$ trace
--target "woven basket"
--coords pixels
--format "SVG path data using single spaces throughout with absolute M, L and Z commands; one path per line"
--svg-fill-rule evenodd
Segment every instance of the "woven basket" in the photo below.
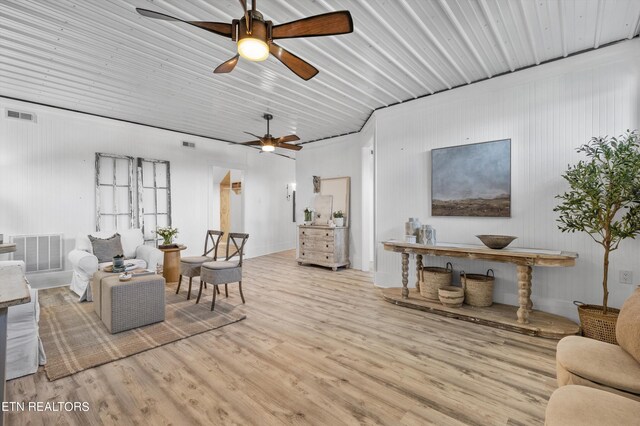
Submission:
M 466 274 L 463 270 L 461 273 L 461 280 L 465 296 L 465 303 L 471 306 L 478 307 L 490 307 L 493 303 L 494 272 L 492 269 L 488 269 L 486 275 L 476 274 Z
M 462 307 L 464 300 L 464 291 L 461 287 L 451 286 L 446 286 L 439 289 L 438 292 L 439 296 L 439 300 L 443 305 L 448 307 L 457 308 Z
M 616 326 L 618 317 L 620 310 L 613 308 L 608 308 L 607 314 L 603 314 L 603 306 L 584 304 L 574 301 L 574 303 L 578 308 L 579 317 L 583 336 L 605 342 L 617 345 L 616 334 Z
M 423 298 L 434 301 L 439 301 L 438 290 L 441 288 L 452 285 L 452 276 L 453 266 L 449 261 L 445 268 L 439 267 L 423 267 L 421 271 L 420 293 Z

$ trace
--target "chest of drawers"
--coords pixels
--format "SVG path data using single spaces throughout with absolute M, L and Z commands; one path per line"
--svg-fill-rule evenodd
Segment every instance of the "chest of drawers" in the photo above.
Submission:
M 311 225 L 300 225 L 298 231 L 298 242 L 299 256 L 297 260 L 299 264 L 313 264 L 327 267 L 331 267 L 335 271 L 339 267 L 344 266 L 348 267 L 350 263 L 348 253 L 348 227 L 334 227 Z

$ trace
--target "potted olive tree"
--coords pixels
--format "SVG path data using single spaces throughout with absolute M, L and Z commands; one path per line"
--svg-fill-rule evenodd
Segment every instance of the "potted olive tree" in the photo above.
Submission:
M 621 241 L 628 238 L 633 238 L 640 233 L 640 143 L 637 130 L 615 138 L 602 137 L 594 138 L 577 149 L 578 153 L 583 153 L 587 158 L 570 167 L 563 176 L 571 189 L 556 197 L 562 202 L 553 210 L 559 213 L 558 226 L 562 232 L 585 232 L 597 243 L 603 247 L 603 301 L 602 306 L 580 304 L 578 310 L 582 329 L 585 336 L 616 344 L 615 335 L 615 326 L 619 310 L 608 307 L 608 279 L 610 254 L 618 248 Z

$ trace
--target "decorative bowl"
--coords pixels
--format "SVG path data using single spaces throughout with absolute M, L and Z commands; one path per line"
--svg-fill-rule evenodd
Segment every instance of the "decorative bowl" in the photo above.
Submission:
M 492 249 L 502 249 L 508 246 L 513 240 L 518 238 L 514 236 L 500 235 L 476 235 L 476 237 L 480 239 L 485 246 Z

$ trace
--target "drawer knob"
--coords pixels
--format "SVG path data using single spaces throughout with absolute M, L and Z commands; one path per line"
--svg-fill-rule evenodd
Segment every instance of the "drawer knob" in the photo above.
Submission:
M 326 247 L 328 248 L 329 247 L 327 243 Z
M 326 256 L 326 260 L 327 259 L 330 257 Z
M 302 245 L 305 245 L 305 242 L 302 242 Z
M 326 233 L 326 236 L 329 236 L 329 233 Z

